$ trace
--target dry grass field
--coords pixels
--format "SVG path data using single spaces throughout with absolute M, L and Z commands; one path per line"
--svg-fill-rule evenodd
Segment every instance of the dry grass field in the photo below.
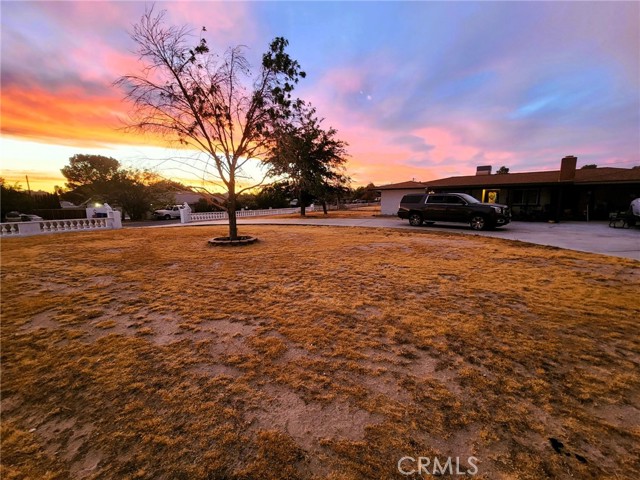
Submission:
M 305 217 L 310 219 L 317 218 L 370 218 L 374 216 L 380 216 L 381 210 L 380 205 L 373 205 L 369 206 L 352 206 L 348 209 L 342 210 L 331 210 L 328 214 L 324 214 L 321 206 L 317 206 L 318 210 L 314 211 L 307 211 Z M 280 215 L 276 217 L 276 220 L 282 218 L 301 218 L 300 214 L 291 214 L 289 215 Z
M 639 274 L 638 262 L 499 240 L 435 232 L 345 228 L 243 226 L 240 233 L 258 235 L 260 242 L 243 248 L 210 248 L 205 240 L 225 233 L 225 227 L 140 229 L 2 239 L 2 403 L 2 479 L 360 479 L 429 478 L 400 475 L 397 462 L 403 457 L 458 458 L 466 472 L 468 457 L 477 457 L 477 479 L 593 478 L 630 479 L 640 477 L 640 402 Z M 444 478 L 461 478 L 448 470 Z

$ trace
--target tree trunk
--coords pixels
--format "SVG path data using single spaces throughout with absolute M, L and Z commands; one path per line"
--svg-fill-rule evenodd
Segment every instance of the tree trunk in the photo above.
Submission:
M 238 239 L 238 234 L 236 214 L 236 195 L 234 189 L 230 187 L 229 189 L 228 206 L 229 232 L 229 239 L 233 241 Z
M 302 200 L 307 196 L 302 186 L 298 184 L 297 192 L 298 200 L 298 204 L 300 207 L 300 212 L 302 217 L 306 216 L 306 209 L 305 202 Z
M 322 200 L 323 213 L 326 215 L 328 214 L 327 204 L 325 200 Z

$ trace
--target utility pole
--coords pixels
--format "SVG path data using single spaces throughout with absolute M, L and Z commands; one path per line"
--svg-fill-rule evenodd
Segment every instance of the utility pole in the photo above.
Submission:
M 29 196 L 31 196 L 31 191 L 29 182 L 28 175 L 25 175 L 28 191 Z

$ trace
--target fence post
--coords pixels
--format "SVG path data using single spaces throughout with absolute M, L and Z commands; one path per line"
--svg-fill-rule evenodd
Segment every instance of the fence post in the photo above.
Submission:
M 119 229 L 122 228 L 122 223 L 121 212 L 117 210 L 111 210 L 107 212 L 107 218 L 108 218 L 112 220 L 112 224 L 111 228 L 115 229 Z
M 32 235 L 41 233 L 41 227 L 39 222 L 30 222 L 26 223 L 18 223 L 18 230 L 20 235 Z
M 191 221 L 191 209 L 189 205 L 185 202 L 183 207 L 180 211 L 180 215 L 181 223 L 183 224 L 192 222 Z

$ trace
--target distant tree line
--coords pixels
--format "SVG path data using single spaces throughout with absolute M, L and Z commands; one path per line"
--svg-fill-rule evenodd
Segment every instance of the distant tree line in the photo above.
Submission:
M 295 182 L 282 181 L 260 187 L 254 192 L 248 192 L 238 195 L 237 200 L 238 209 L 253 209 L 285 208 L 300 204 L 300 191 Z M 303 194 L 303 198 L 305 206 L 313 203 L 322 204 L 323 201 L 330 205 L 349 203 L 355 201 L 374 202 L 378 196 L 372 183 L 368 185 L 355 188 L 346 187 L 342 188 L 336 188 L 331 192 L 323 192 L 322 197 L 318 198 L 310 194 Z M 222 210 L 219 206 L 202 198 L 195 206 L 194 210 L 200 212 Z
M 69 164 L 60 170 L 66 180 L 64 187 L 56 187 L 56 193 L 45 198 L 33 197 L 13 187 L 3 186 L 3 211 L 6 204 L 9 210 L 29 211 L 35 208 L 60 208 L 59 200 L 65 200 L 81 206 L 97 203 L 107 203 L 121 210 L 133 220 L 144 220 L 152 210 L 175 203 L 175 193 L 180 192 L 200 192 L 178 182 L 166 179 L 151 171 L 125 168 L 114 158 L 99 155 L 77 154 L 69 158 Z M 324 138 L 316 144 L 305 147 L 309 153 L 298 163 L 289 163 L 285 161 L 278 167 L 284 178 L 276 182 L 257 187 L 253 191 L 240 194 L 236 197 L 236 209 L 254 209 L 285 208 L 292 205 L 305 206 L 313 202 L 326 205 L 360 200 L 370 202 L 375 201 L 376 195 L 374 184 L 353 189 L 344 184 L 344 177 L 312 166 L 306 170 L 298 167 L 318 160 L 312 150 L 323 144 Z M 206 193 L 192 208 L 197 212 L 228 210 L 228 199 L 221 195 L 210 195 Z M 20 198 L 22 203 L 13 202 L 12 197 Z M 307 138 L 302 141 L 314 142 Z M 341 143 L 335 142 L 336 149 Z
M 42 194 L 31 194 L 23 190 L 19 184 L 8 185 L 4 178 L 0 178 L 0 213 L 3 220 L 7 213 L 14 211 L 21 213 L 30 213 L 38 209 L 55 209 L 60 208 L 59 198 L 57 194 L 44 193 Z
M 88 202 L 105 203 L 118 207 L 133 220 L 140 220 L 145 218 L 152 207 L 158 208 L 175 202 L 175 192 L 184 188 L 181 184 L 165 179 L 151 171 L 123 167 L 118 160 L 112 158 L 99 155 L 77 154 L 69 159 L 69 165 L 60 170 L 67 180 L 64 189 L 59 189 L 59 193 L 62 199 L 77 204 L 84 204 Z

